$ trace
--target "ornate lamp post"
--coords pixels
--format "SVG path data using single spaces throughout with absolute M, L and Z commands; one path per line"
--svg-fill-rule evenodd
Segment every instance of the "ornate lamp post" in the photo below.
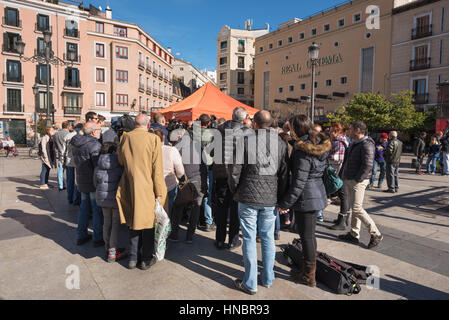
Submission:
M 314 112 L 315 92 L 315 70 L 318 59 L 320 47 L 314 42 L 313 42 L 311 46 L 308 49 L 309 58 L 311 63 L 312 73 L 312 83 L 311 88 L 312 86 L 311 93 L 311 119 L 314 124 Z
M 50 47 L 52 32 L 48 30 L 43 31 L 45 46 L 44 52 L 37 52 L 37 54 L 33 56 L 28 58 L 23 56 L 24 52 L 25 44 L 21 39 L 16 43 L 18 53 L 20 54 L 20 59 L 26 62 L 31 61 L 34 63 L 42 64 L 46 65 L 46 91 L 47 95 L 46 112 L 46 118 L 47 126 L 51 126 L 54 122 L 50 117 L 51 110 L 50 101 L 50 64 L 57 66 L 64 66 L 73 65 L 73 62 L 76 58 L 76 52 L 72 49 L 68 48 L 68 60 L 71 62 L 66 62 L 60 58 L 56 57 Z M 34 85 L 33 89 L 33 93 L 38 94 L 38 87 Z
M 38 146 L 38 127 L 37 110 L 37 105 L 35 106 L 34 119 L 34 124 L 35 128 L 34 137 L 34 148 L 37 148 Z M 36 84 L 32 86 L 33 92 L 33 93 L 35 97 L 35 101 L 37 101 L 37 96 L 39 92 L 39 88 Z

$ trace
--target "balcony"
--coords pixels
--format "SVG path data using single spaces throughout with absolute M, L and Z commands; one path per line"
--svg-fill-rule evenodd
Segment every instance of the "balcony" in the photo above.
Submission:
M 171 84 L 172 84 L 173 80 L 172 82 L 172 78 L 168 78 L 168 83 Z
M 413 40 L 422 38 L 427 37 L 432 35 L 432 25 L 424 25 L 426 26 L 422 26 L 415 28 L 412 29 L 411 39 Z
M 79 40 L 79 30 L 77 29 L 70 29 L 64 28 L 64 36 L 74 38 L 78 38 Z
M 168 82 L 168 78 L 165 74 L 163 77 L 163 78 L 165 82 Z
M 221 48 L 220 50 L 220 54 L 222 54 L 227 53 L 228 49 L 227 47 L 225 48 Z
M 64 61 L 68 61 L 74 63 L 81 63 L 81 55 L 77 55 L 74 60 L 71 60 L 69 59 L 67 54 L 65 52 L 63 55 L 63 59 Z
M 155 77 L 159 76 L 158 75 L 158 73 L 156 69 L 154 67 L 152 71 L 152 72 Z
M 11 21 L 4 16 L 2 20 L 2 26 L 8 26 L 18 28 L 22 28 L 22 20 L 19 19 L 15 21 Z
M 159 71 L 158 76 L 158 77 L 161 81 L 163 79 L 163 75 L 161 71 Z
M 153 89 L 153 95 L 155 98 L 158 94 L 158 90 L 157 89 Z
M 218 67 L 222 70 L 224 70 L 228 68 L 227 62 L 226 64 L 222 64 Z
M 145 87 L 144 83 L 139 83 L 139 89 L 138 87 L 139 92 L 145 92 Z
M 165 92 L 164 94 L 164 99 L 167 100 L 168 98 L 168 96 Z
M 420 59 L 410 60 L 410 71 L 413 71 L 426 69 L 430 68 L 430 64 L 431 58 L 424 58 Z
M 148 95 L 151 95 L 152 91 L 150 87 L 147 87 L 146 92 Z
M 163 98 L 163 95 L 162 91 L 158 91 L 158 96 L 159 98 Z
M 220 79 L 220 84 L 226 84 L 227 80 L 225 79 Z
M 17 76 L 19 77 L 11 77 L 13 76 L 6 74 L 8 73 L 3 73 L 3 82 L 9 82 L 22 83 L 23 85 L 24 81 L 24 76 L 22 75 Z
M 81 115 L 82 111 L 82 108 L 80 107 L 63 107 L 64 111 L 64 115 Z
M 144 61 L 139 61 L 138 64 L 138 68 L 142 70 L 145 70 L 145 65 Z
M 3 105 L 3 111 L 6 113 L 23 113 L 24 111 L 24 105 L 20 104 L 21 105 L 13 105 L 5 103 Z
M 169 98 L 169 102 L 172 102 L 173 101 L 173 97 L 171 95 Z
M 64 87 L 71 88 L 77 88 L 77 89 L 81 88 L 81 81 L 74 81 L 64 80 Z
M 37 77 L 36 76 L 35 81 L 36 84 L 45 85 L 47 84 L 46 79 L 42 79 Z M 53 78 L 51 79 L 50 80 L 50 84 L 48 85 L 53 86 L 54 86 L 54 78 Z
M 152 71 L 151 66 L 147 64 L 146 68 L 146 72 L 150 74 L 152 73 Z
M 44 26 L 39 26 L 38 23 L 35 23 L 35 32 L 41 32 L 48 31 L 52 32 L 53 30 L 52 31 L 52 26 L 42 27 Z
M 423 93 L 419 94 L 415 94 L 413 98 L 414 98 L 414 104 L 427 104 L 429 99 L 429 93 Z

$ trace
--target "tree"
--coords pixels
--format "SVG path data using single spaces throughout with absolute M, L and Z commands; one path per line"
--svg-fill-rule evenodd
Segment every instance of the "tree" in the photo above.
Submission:
M 424 112 L 420 112 L 416 111 L 413 102 L 413 93 L 409 91 L 405 91 L 398 94 L 392 94 L 388 100 L 383 94 L 378 94 L 366 93 L 356 94 L 352 100 L 348 102 L 347 106 L 341 107 L 335 113 L 326 115 L 332 124 L 338 122 L 347 125 L 356 120 L 361 120 L 366 123 L 370 131 L 375 131 L 379 129 L 387 129 L 405 131 L 415 128 L 419 128 L 423 127 L 427 116 Z

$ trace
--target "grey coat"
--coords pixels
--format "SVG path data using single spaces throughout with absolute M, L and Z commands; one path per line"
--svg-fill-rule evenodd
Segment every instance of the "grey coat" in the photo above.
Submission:
M 98 165 L 94 171 L 94 185 L 96 188 L 96 202 L 98 206 L 108 208 L 114 208 L 118 209 L 116 198 L 117 189 L 123 172 L 123 167 L 119 164 L 118 160 L 118 156 L 113 154 L 101 154 L 98 161 Z

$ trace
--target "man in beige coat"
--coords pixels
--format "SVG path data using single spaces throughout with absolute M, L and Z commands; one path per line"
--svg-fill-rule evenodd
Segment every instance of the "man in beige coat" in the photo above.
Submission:
M 126 223 L 129 228 L 130 236 L 130 259 L 128 267 L 133 270 L 139 262 L 139 266 L 143 271 L 148 269 L 157 261 L 153 255 L 154 251 L 155 211 L 156 199 L 163 205 L 167 196 L 167 191 L 164 178 L 162 162 L 162 150 L 160 138 L 153 134 L 148 132 L 149 119 L 146 115 L 141 114 L 136 117 L 136 129 L 122 136 L 118 151 L 119 162 L 123 166 L 124 170 L 116 196 L 120 213 L 121 223 Z

